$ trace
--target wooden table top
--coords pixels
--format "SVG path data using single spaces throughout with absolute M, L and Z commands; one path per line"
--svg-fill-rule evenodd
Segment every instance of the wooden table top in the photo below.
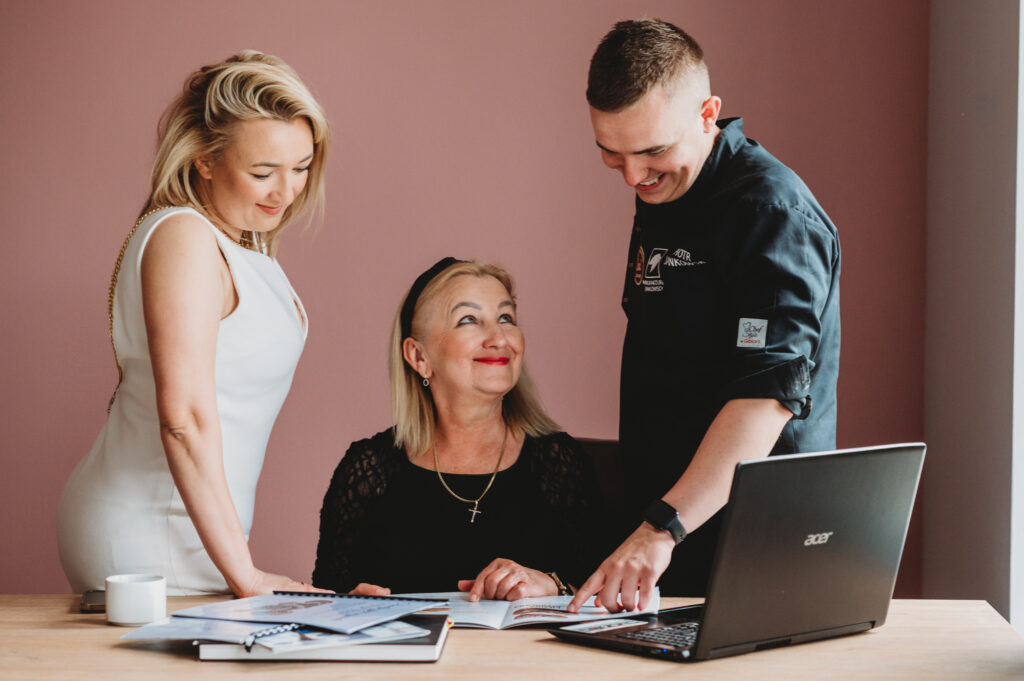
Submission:
M 120 637 L 131 629 L 107 625 L 103 614 L 81 614 L 76 595 L 0 595 L 0 680 L 169 679 L 190 681 L 236 675 L 251 679 L 432 679 L 450 681 L 485 679 L 495 681 L 526 679 L 537 681 L 578 679 L 674 679 L 684 674 L 689 679 L 772 679 L 901 680 L 1024 680 L 1024 639 L 985 601 L 893 600 L 885 626 L 862 634 L 716 660 L 683 664 L 562 643 L 541 629 L 487 630 L 453 629 L 440 661 L 433 663 L 291 662 L 200 662 L 191 645 L 167 645 L 121 642 Z M 168 612 L 215 601 L 220 597 L 169 597 Z M 662 608 L 694 602 L 690 599 L 664 598 Z

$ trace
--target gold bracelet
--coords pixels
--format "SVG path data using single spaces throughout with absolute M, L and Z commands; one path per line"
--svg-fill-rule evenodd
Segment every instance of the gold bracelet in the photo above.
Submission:
M 552 571 L 546 573 L 555 583 L 558 590 L 558 595 L 561 596 L 570 595 L 570 590 L 559 577 L 556 572 Z

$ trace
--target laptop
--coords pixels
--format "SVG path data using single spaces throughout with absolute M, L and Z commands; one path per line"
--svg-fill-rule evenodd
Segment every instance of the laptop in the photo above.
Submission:
M 924 443 L 911 443 L 819 453 L 776 456 L 737 464 L 704 604 L 664 610 L 655 615 L 633 616 L 625 612 L 622 618 L 570 625 L 548 630 L 564 641 L 680 661 L 706 660 L 867 631 L 885 623 L 925 454 Z

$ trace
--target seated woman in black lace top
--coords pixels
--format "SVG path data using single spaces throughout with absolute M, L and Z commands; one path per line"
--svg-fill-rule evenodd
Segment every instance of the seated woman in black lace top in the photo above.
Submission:
M 319 587 L 365 594 L 465 590 L 472 598 L 510 599 L 564 593 L 567 584 L 581 584 L 599 561 L 601 551 L 592 538 L 601 521 L 595 479 L 588 455 L 544 413 L 523 365 L 524 342 L 509 275 L 498 267 L 446 258 L 420 276 L 407 295 L 395 320 L 389 353 L 394 427 L 351 445 L 336 469 L 323 503 L 314 580 Z

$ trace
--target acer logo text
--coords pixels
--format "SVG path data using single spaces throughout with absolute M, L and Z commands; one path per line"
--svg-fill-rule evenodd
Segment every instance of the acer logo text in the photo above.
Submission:
M 809 534 L 804 542 L 804 546 L 808 546 L 825 544 L 834 533 L 831 530 L 830 532 L 815 534 Z

